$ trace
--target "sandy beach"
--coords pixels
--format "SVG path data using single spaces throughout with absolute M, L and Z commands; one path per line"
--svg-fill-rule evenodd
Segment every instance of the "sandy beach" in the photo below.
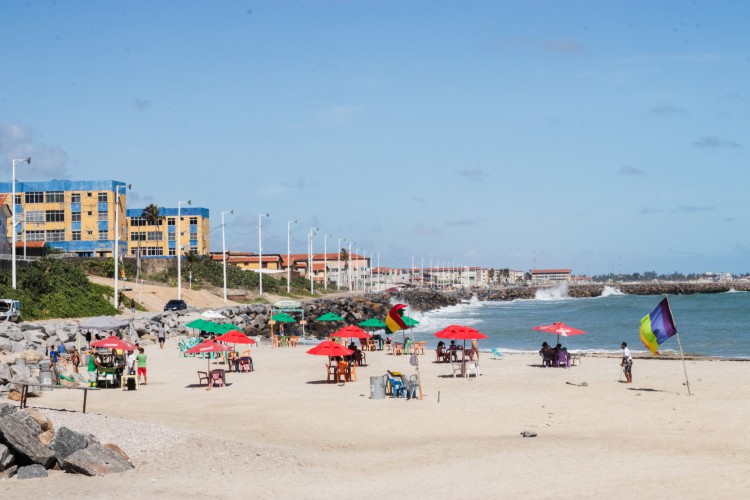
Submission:
M 0 481 L 0 497 L 29 498 L 47 494 L 63 498 L 83 497 L 114 498 L 126 493 L 140 497 L 267 498 L 389 498 L 494 498 L 533 497 L 591 498 L 609 496 L 712 498 L 736 496 L 750 491 L 750 433 L 746 424 L 750 416 L 749 362 L 694 360 L 686 362 L 693 395 L 688 397 L 681 361 L 635 359 L 633 386 L 619 382 L 619 358 L 583 357 L 581 365 L 568 369 L 541 368 L 538 355 L 507 355 L 500 361 L 483 352 L 478 379 L 452 378 L 450 364 L 436 364 L 434 350 L 420 357 L 424 400 L 370 399 L 369 377 L 383 374 L 388 369 L 413 373 L 408 357 L 382 352 L 367 353 L 368 366 L 358 368 L 359 381 L 342 385 L 325 383 L 324 357 L 305 354 L 307 347 L 273 348 L 264 345 L 252 350 L 256 372 L 226 375 L 229 386 L 208 391 L 198 385 L 197 370 L 206 370 L 206 359 L 181 358 L 174 338 L 164 348 L 147 347 L 149 383 L 138 391 L 103 390 L 89 394 L 87 415 L 81 414 L 82 393 L 56 389 L 30 401 L 31 406 L 45 409 L 57 425 L 94 433 L 104 442 L 118 443 L 136 465 L 135 471 L 103 478 L 83 478 L 56 472 L 46 479 Z M 534 431 L 538 437 L 522 438 L 522 431 Z

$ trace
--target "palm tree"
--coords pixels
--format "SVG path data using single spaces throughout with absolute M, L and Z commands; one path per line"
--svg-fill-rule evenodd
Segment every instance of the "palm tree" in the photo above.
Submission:
M 347 249 L 343 247 L 340 251 L 340 260 L 344 262 L 344 269 L 348 269 L 349 253 Z
M 160 209 L 157 205 L 152 203 L 145 207 L 142 212 L 141 216 L 146 220 L 148 225 L 160 225 L 164 215 L 160 215 Z

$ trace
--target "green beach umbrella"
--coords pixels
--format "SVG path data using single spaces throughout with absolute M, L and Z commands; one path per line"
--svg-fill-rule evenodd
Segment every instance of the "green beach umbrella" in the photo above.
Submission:
M 329 312 L 317 318 L 316 321 L 343 321 L 342 317 L 331 312 Z
M 206 330 L 207 327 L 211 328 L 210 327 L 215 324 L 209 321 L 207 321 L 203 319 L 197 319 L 195 320 L 185 324 L 185 326 L 189 328 L 193 328 L 202 330 Z
M 365 328 L 386 328 L 387 325 L 382 320 L 375 318 L 371 318 L 364 321 L 358 323 L 358 326 Z
M 407 316 L 403 316 L 402 318 L 407 327 L 412 327 L 420 324 L 420 322 L 412 318 Z
M 294 318 L 289 315 L 285 313 L 277 313 L 271 317 L 271 319 L 277 322 L 288 323 L 295 323 L 296 321 Z

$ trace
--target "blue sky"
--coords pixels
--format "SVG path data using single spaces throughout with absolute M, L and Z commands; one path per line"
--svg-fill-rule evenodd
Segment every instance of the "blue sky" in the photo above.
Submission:
M 0 2 L 0 163 L 0 180 L 10 180 L 10 157 L 33 156 L 31 168 L 19 167 L 18 180 L 114 179 L 132 183 L 129 209 L 152 203 L 170 208 L 186 198 L 212 211 L 212 249 L 221 250 L 220 211 L 234 209 L 226 218 L 226 238 L 230 250 L 257 251 L 258 214 L 271 213 L 263 223 L 264 253 L 286 253 L 287 220 L 299 220 L 292 228 L 292 252 L 306 253 L 308 229 L 319 226 L 313 248 L 322 252 L 324 233 L 333 252 L 339 237 L 381 257 L 381 265 L 402 266 L 440 261 L 511 269 L 572 268 L 575 274 L 634 272 L 750 272 L 750 218 L 746 201 L 750 178 L 750 3 L 726 1 L 472 1 L 357 1 L 279 2 L 227 1 L 29 1 Z

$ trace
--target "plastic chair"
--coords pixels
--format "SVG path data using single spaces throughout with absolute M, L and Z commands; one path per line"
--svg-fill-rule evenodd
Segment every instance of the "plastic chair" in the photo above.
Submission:
M 225 385 L 224 374 L 224 370 L 212 370 L 209 374 L 210 376 L 209 387 L 217 386 L 224 387 Z
M 324 366 L 326 366 L 327 372 L 327 382 L 331 382 L 336 380 L 336 372 L 337 366 L 332 363 L 328 363 Z
M 498 349 L 500 348 L 492 348 L 491 351 L 493 355 L 493 359 L 498 360 L 503 358 L 503 353 Z
M 392 349 L 393 355 L 402 355 L 404 351 L 403 350 L 403 344 L 401 343 L 393 343 L 392 345 Z
M 464 362 L 465 366 L 464 371 L 464 376 L 469 378 L 470 370 L 473 369 L 475 373 L 475 377 L 478 378 L 480 375 L 479 369 L 478 362 L 477 360 L 465 360 Z
M 239 359 L 238 363 L 239 371 L 242 372 L 249 372 L 254 371 L 253 363 L 252 362 L 252 358 L 248 357 L 243 357 Z
M 561 349 L 558 353 L 557 357 L 554 361 L 555 367 L 559 367 L 563 366 L 569 368 L 570 366 L 570 362 L 569 355 L 566 351 Z
M 393 397 L 397 398 L 400 397 L 404 397 L 405 387 L 403 381 L 399 379 L 394 378 L 394 376 L 388 371 L 388 378 L 392 391 Z
M 463 371 L 463 361 L 457 357 L 451 357 L 450 361 L 453 372 L 453 377 L 455 378 L 457 373 L 462 376 L 463 376 L 464 372 Z
M 349 363 L 345 361 L 340 361 L 336 366 L 336 382 L 344 382 L 351 381 L 351 379 Z

